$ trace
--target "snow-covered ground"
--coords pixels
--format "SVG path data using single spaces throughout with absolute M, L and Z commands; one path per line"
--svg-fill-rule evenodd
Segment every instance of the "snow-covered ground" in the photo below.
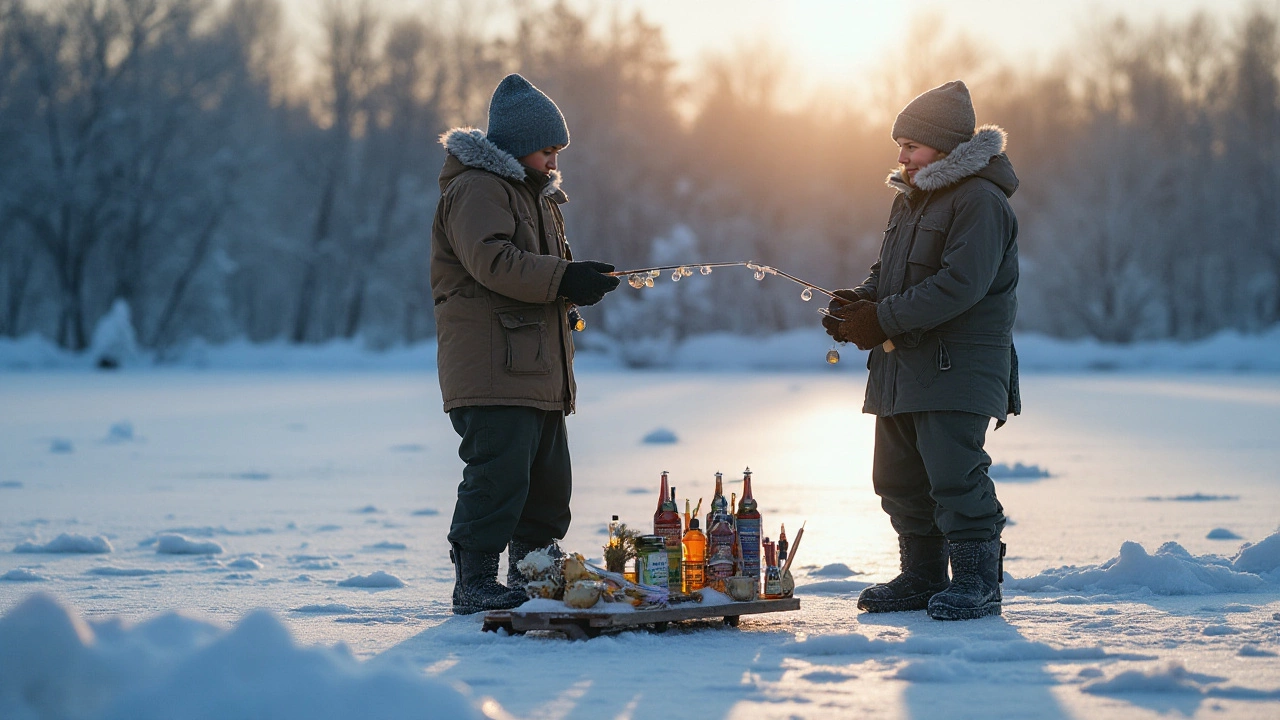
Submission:
M 859 413 L 864 376 L 853 352 L 834 370 L 821 365 L 821 340 L 809 372 L 632 372 L 588 356 L 579 373 L 579 414 L 569 419 L 575 469 L 574 524 L 564 545 L 597 557 L 610 514 L 643 527 L 654 509 L 659 472 L 669 470 L 679 498 L 709 498 L 714 471 L 734 480 L 749 464 L 769 535 L 808 523 L 797 561 L 801 612 L 744 618 L 739 629 L 692 623 L 659 635 L 636 631 L 574 644 L 555 636 L 506 637 L 479 632 L 480 619 L 449 614 L 452 575 L 444 540 L 461 465 L 432 370 L 263 370 L 174 368 L 95 373 L 62 369 L 0 373 L 0 717 L 507 717 L 561 718 L 736 717 L 1279 717 L 1280 711 L 1280 376 L 1146 372 L 1023 375 L 1025 414 L 988 438 L 1009 517 L 1005 615 L 966 623 L 937 623 L 918 613 L 866 616 L 853 605 L 860 588 L 895 574 L 896 545 L 870 485 L 872 419 Z M 1124 354 L 1106 367 L 1144 367 Z

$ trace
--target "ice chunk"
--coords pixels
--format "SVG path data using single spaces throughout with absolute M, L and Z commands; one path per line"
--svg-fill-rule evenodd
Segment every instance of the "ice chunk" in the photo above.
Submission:
M 123 365 L 136 363 L 139 355 L 136 334 L 131 322 L 129 303 L 122 299 L 116 299 L 107 314 L 99 320 L 93 332 L 89 352 L 100 369 L 114 369 Z
M 1206 536 L 1207 539 L 1212 539 L 1235 540 L 1241 539 L 1241 536 L 1230 530 L 1225 528 L 1213 528 Z
M 56 454 L 69 454 L 74 452 L 74 445 L 71 440 L 63 438 L 53 438 L 50 443 L 50 452 Z
M 43 581 L 48 579 L 24 568 L 16 568 L 7 572 L 0 576 L 0 581 L 23 582 L 32 582 Z
M 345 580 L 339 581 L 337 585 L 343 587 L 376 588 L 400 588 L 405 586 L 404 581 L 392 574 L 381 571 L 376 571 L 366 576 L 353 576 Z
M 156 552 L 160 554 L 201 555 L 220 554 L 225 551 L 222 546 L 212 541 L 196 541 L 179 534 L 164 534 L 157 537 Z
M 242 557 L 230 562 L 226 564 L 228 568 L 232 568 L 246 570 L 262 570 L 264 567 L 262 563 L 251 557 Z
M 99 536 L 89 537 L 76 534 L 63 533 L 51 541 L 43 545 L 30 542 L 22 542 L 14 548 L 13 553 L 70 553 L 103 554 L 113 552 L 113 547 L 105 537 Z

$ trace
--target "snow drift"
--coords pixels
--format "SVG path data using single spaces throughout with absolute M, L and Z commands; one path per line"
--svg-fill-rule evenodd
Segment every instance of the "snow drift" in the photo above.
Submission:
M 247 717 L 323 720 L 435 717 L 482 719 L 477 703 L 463 689 L 425 676 L 409 667 L 390 663 L 367 664 L 356 661 L 343 646 L 299 648 L 281 622 L 265 611 L 251 612 L 229 631 L 169 612 L 132 628 L 109 622 L 93 627 L 46 595 L 33 595 L 0 619 L 0 718 L 92 718 L 106 720 L 190 720 Z M 488 700 L 485 708 L 496 711 L 496 703 Z

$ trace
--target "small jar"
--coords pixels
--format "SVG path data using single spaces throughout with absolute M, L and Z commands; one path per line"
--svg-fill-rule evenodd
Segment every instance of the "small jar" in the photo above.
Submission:
M 669 571 L 667 551 L 664 538 L 657 535 L 646 535 L 638 537 L 635 542 L 637 554 L 636 563 L 637 580 L 640 584 L 665 588 L 669 588 Z

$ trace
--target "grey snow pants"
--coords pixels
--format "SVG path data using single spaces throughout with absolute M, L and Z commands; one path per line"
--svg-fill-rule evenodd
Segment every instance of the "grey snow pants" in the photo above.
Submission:
M 898 535 L 925 536 L 944 536 L 951 541 L 988 540 L 999 536 L 1005 523 L 1002 507 L 996 497 L 994 484 L 988 475 L 991 459 L 984 449 L 985 435 L 991 418 L 980 414 L 951 411 L 929 411 L 877 417 L 873 466 L 873 486 Z
M 564 413 L 517 406 L 479 406 L 458 408 L 448 412 L 453 425 L 460 438 L 459 455 L 465 464 L 448 538 L 451 543 L 473 551 L 501 553 L 513 538 L 541 547 L 564 536 L 570 524 L 571 469 Z

